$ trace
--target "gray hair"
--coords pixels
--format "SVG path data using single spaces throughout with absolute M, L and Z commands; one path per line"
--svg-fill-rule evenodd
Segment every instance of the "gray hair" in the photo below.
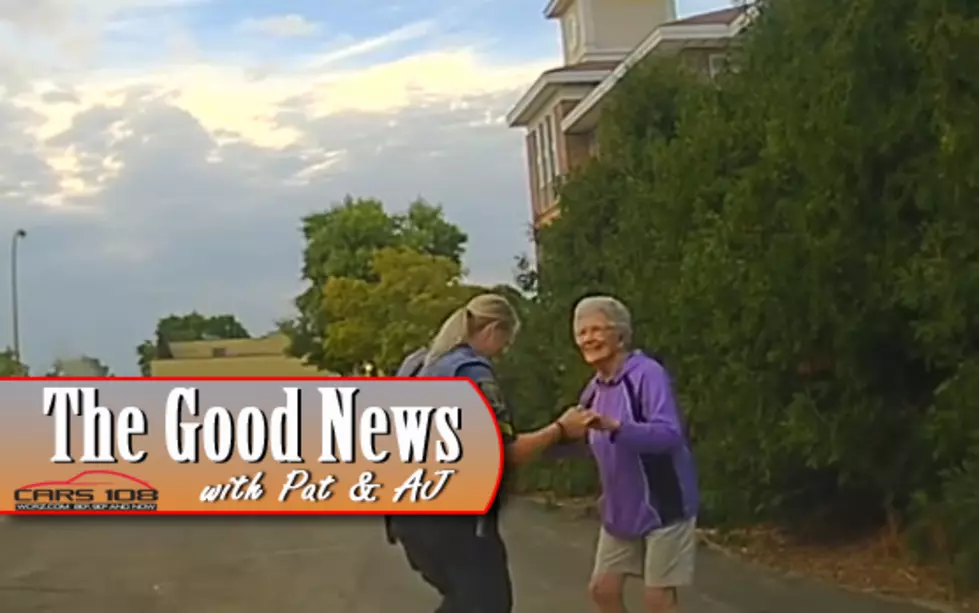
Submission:
M 632 319 L 628 308 L 619 300 L 611 296 L 602 295 L 582 298 L 575 306 L 573 314 L 573 325 L 576 329 L 580 319 L 591 315 L 598 314 L 602 315 L 608 323 L 619 335 L 624 345 L 628 347 L 632 341 Z
M 492 324 L 498 324 L 510 332 L 511 338 L 516 335 L 520 324 L 518 316 L 514 308 L 503 296 L 488 293 L 475 296 L 463 307 L 455 311 L 446 319 L 430 344 L 424 362 L 426 367 L 456 347 L 468 341 L 477 333 Z

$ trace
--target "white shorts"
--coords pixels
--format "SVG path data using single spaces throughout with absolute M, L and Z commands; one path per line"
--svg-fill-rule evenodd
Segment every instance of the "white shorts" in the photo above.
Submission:
M 642 578 L 646 586 L 663 588 L 687 586 L 693 583 L 697 545 L 696 530 L 696 519 L 692 518 L 654 531 L 642 538 L 626 540 L 610 535 L 603 527 L 599 532 L 593 575 L 612 574 Z

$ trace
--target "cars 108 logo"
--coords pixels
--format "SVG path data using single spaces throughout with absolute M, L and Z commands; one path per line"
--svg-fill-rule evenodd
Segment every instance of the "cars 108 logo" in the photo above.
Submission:
M 121 472 L 102 470 L 91 470 L 82 472 L 67 480 L 37 482 L 24 485 L 14 491 L 15 511 L 28 512 L 91 512 L 100 511 L 123 512 L 127 511 L 144 512 L 157 510 L 159 492 L 147 482 Z

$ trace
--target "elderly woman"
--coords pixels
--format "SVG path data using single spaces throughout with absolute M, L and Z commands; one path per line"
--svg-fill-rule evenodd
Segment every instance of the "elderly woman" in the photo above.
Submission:
M 580 406 L 594 410 L 600 417 L 600 428 L 589 432 L 588 442 L 597 463 L 603 493 L 600 506 L 602 521 L 589 593 L 601 613 L 624 613 L 623 586 L 626 576 L 643 579 L 645 608 L 648 613 L 677 613 L 677 588 L 693 582 L 696 547 L 695 525 L 699 499 L 694 462 L 671 387 L 670 378 L 662 364 L 638 350 L 631 349 L 631 316 L 620 300 L 606 296 L 584 298 L 576 306 L 573 317 L 574 338 L 584 360 L 596 373 L 581 395 Z

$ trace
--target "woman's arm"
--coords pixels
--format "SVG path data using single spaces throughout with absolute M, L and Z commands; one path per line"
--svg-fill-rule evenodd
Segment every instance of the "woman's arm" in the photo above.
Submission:
M 641 422 L 612 420 L 603 420 L 602 427 L 610 432 L 613 442 L 629 447 L 639 453 L 669 453 L 683 445 L 684 439 L 670 380 L 664 369 L 657 365 L 655 369 L 649 369 L 643 373 L 641 384 L 642 391 L 639 395 L 644 405 L 640 409 L 645 419 Z
M 540 455 L 558 445 L 565 438 L 564 429 L 557 421 L 533 432 L 517 434 L 510 444 L 506 445 L 505 451 L 507 463 L 516 466 L 522 465 L 534 460 Z
M 505 450 L 508 463 L 518 466 L 536 459 L 543 454 L 549 459 L 554 459 L 553 454 L 557 454 L 557 458 L 563 457 L 565 453 L 588 452 L 582 440 L 589 428 L 597 425 L 598 417 L 593 411 L 574 407 L 567 410 L 558 420 L 534 432 L 517 434 L 511 443 L 507 445 Z
M 471 368 L 460 374 L 469 378 L 476 384 L 493 411 L 503 440 L 507 464 L 517 466 L 533 461 L 545 451 L 554 447 L 563 441 L 583 438 L 590 426 L 597 424 L 598 419 L 594 412 L 576 407 L 569 408 L 562 416 L 550 424 L 533 432 L 525 433 L 517 433 L 514 427 L 512 415 L 494 375 L 490 369 L 480 365 Z

